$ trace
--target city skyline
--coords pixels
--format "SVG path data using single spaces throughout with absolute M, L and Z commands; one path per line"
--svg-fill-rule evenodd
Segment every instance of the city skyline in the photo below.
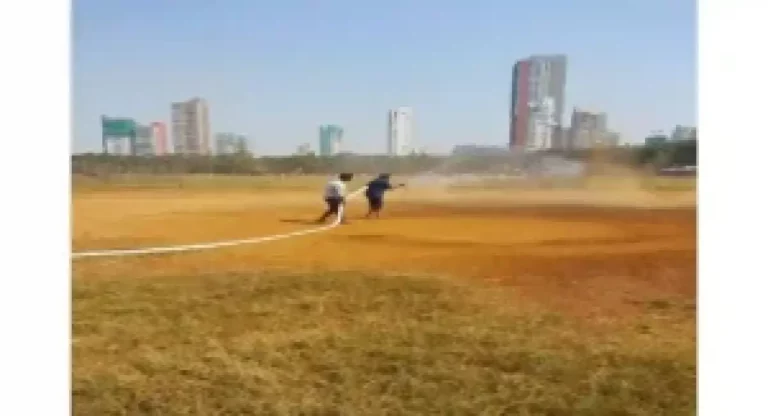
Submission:
M 515 84 L 518 80 L 518 67 L 521 63 L 528 65 L 532 59 L 542 59 L 541 55 L 516 61 L 513 73 L 513 91 L 510 109 L 510 140 L 505 146 L 470 143 L 455 143 L 449 153 L 464 152 L 496 153 L 498 149 L 517 150 L 544 150 L 549 149 L 570 150 L 609 146 L 615 147 L 620 145 L 620 134 L 608 128 L 607 113 L 603 111 L 588 110 L 578 107 L 572 109 L 569 126 L 562 120 L 562 115 L 556 116 L 555 105 L 551 97 L 542 96 L 549 101 L 545 115 L 554 129 L 549 131 L 549 138 L 545 146 L 514 146 L 515 126 L 522 124 L 527 133 L 530 123 L 516 122 L 516 103 L 521 100 L 517 97 Z M 183 146 L 170 145 L 166 124 L 157 120 L 144 125 L 131 118 L 119 117 L 113 118 L 102 115 L 102 153 L 144 156 L 152 155 L 159 156 L 174 154 L 184 154 Z M 386 152 L 375 152 L 367 154 L 383 154 L 391 156 L 403 156 L 415 153 L 430 153 L 423 147 L 415 147 L 412 120 L 413 108 L 401 106 L 388 111 Z M 344 129 L 337 125 L 327 124 L 320 126 L 318 152 L 314 152 L 311 145 L 305 142 L 300 144 L 295 151 L 281 156 L 316 154 L 320 156 L 330 156 L 342 153 L 341 147 Z M 229 132 L 218 132 L 213 135 L 212 148 L 208 146 L 208 154 L 219 155 L 249 152 L 250 147 L 247 136 Z M 652 139 L 663 136 L 673 141 L 696 140 L 697 126 L 688 126 L 676 124 L 667 136 L 663 130 L 654 130 L 644 137 L 642 142 L 625 144 L 647 144 Z M 131 123 L 134 134 L 122 137 L 104 135 L 105 119 Z M 204 98 L 196 97 L 186 101 L 171 103 L 172 119 L 187 106 L 195 107 L 192 112 L 199 112 L 200 106 L 207 118 L 208 108 Z M 208 121 L 196 116 L 196 127 L 206 126 L 209 134 L 211 129 Z M 182 132 L 181 142 L 189 141 L 183 137 L 185 128 L 181 126 L 178 130 Z M 539 103 L 532 111 L 535 120 L 535 111 L 541 111 Z M 542 80 L 533 80 L 530 85 L 540 84 Z M 564 56 L 550 55 L 549 58 L 564 58 Z M 545 79 L 545 83 L 551 84 L 551 80 Z M 529 83 L 527 77 L 524 82 Z
M 381 114 L 400 103 L 407 103 L 419 111 L 419 145 L 438 153 L 448 152 L 455 144 L 504 145 L 508 142 L 510 70 L 516 60 L 535 54 L 559 53 L 569 57 L 565 113 L 575 106 L 600 109 L 611 115 L 612 125 L 628 142 L 640 143 L 651 130 L 669 130 L 675 125 L 695 125 L 695 3 L 685 1 L 670 3 L 659 0 L 613 7 L 591 0 L 575 4 L 564 2 L 556 8 L 513 1 L 442 7 L 439 16 L 425 4 L 410 5 L 408 15 L 383 7 L 352 7 L 330 4 L 321 8 L 233 1 L 226 9 L 196 0 L 182 5 L 171 3 L 80 0 L 74 4 L 73 104 L 74 152 L 99 151 L 98 115 L 103 114 L 127 114 L 142 120 L 160 120 L 171 126 L 166 104 L 188 96 L 204 96 L 213 110 L 210 122 L 214 130 L 243 132 L 260 154 L 291 154 L 298 145 L 316 137 L 316 125 L 335 119 L 354 140 L 345 144 L 345 150 L 363 153 L 383 153 L 387 134 L 381 126 Z M 514 26 L 499 16 L 516 14 Z M 548 22 L 546 31 L 537 30 L 542 19 Z M 601 21 L 600 25 L 584 25 L 584 21 Z M 643 21 L 654 20 L 653 32 Z M 519 36 L 532 31 L 541 32 L 536 36 Z M 340 15 L 345 25 L 334 25 Z

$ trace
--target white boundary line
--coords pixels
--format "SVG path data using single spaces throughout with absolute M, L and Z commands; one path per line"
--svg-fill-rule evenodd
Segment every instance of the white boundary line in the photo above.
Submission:
M 318 227 L 287 233 L 243 239 L 181 245 L 152 247 L 129 249 L 100 250 L 71 253 L 72 260 L 81 258 L 94 257 L 115 257 L 134 256 L 150 254 L 158 254 L 208 250 L 219 248 L 250 244 L 254 244 L 279 240 L 311 234 L 329 230 L 335 228 L 340 224 L 344 211 L 344 205 L 341 205 L 336 218 L 331 224 Z M 366 185 L 347 195 L 347 199 L 354 197 L 366 189 Z

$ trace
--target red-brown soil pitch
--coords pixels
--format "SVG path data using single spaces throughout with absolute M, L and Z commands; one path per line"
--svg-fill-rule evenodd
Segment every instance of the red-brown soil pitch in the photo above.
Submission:
M 642 309 L 644 302 L 674 298 L 695 304 L 696 280 L 696 226 L 695 195 L 660 196 L 639 192 L 632 193 L 542 190 L 527 192 L 498 190 L 481 192 L 408 190 L 388 199 L 381 220 L 363 220 L 364 201 L 349 201 L 349 224 L 325 232 L 267 243 L 197 252 L 137 257 L 80 259 L 73 261 L 74 277 L 91 278 L 105 277 L 146 278 L 163 275 L 181 276 L 235 272 L 254 272 L 279 269 L 293 272 L 316 271 L 359 271 L 382 274 L 424 274 L 476 279 L 512 286 L 523 297 L 567 313 L 589 316 L 620 316 Z M 314 227 L 310 222 L 324 209 L 318 195 L 309 192 L 165 191 L 108 191 L 75 193 L 73 200 L 73 251 L 204 242 L 268 235 Z

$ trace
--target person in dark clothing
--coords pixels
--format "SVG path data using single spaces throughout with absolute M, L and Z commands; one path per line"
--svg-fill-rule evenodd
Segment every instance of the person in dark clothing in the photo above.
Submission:
M 383 205 L 383 197 L 386 192 L 395 188 L 396 187 L 402 187 L 406 185 L 402 184 L 398 184 L 397 186 L 393 186 L 390 181 L 390 174 L 381 174 L 375 179 L 369 182 L 366 189 L 365 195 L 368 201 L 369 211 L 366 215 L 366 218 L 374 217 L 378 218 Z

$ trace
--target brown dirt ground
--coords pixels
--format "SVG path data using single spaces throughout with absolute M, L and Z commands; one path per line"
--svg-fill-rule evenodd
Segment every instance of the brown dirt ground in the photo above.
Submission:
M 696 215 L 694 194 L 651 194 L 639 191 L 601 193 L 586 190 L 488 191 L 414 190 L 394 194 L 388 199 L 384 217 L 378 220 L 360 220 L 365 208 L 362 200 L 350 201 L 350 223 L 327 232 L 268 243 L 205 251 L 156 256 L 73 260 L 73 274 L 76 278 L 177 276 L 273 270 L 298 271 L 358 271 L 393 274 L 429 274 L 479 279 L 511 286 L 524 297 L 566 313 L 588 316 L 622 316 L 642 309 L 644 302 L 674 298 L 695 305 L 696 283 Z M 73 194 L 73 251 L 199 242 L 254 237 L 308 228 L 323 207 L 317 193 L 265 191 L 261 192 L 223 191 L 104 191 Z

